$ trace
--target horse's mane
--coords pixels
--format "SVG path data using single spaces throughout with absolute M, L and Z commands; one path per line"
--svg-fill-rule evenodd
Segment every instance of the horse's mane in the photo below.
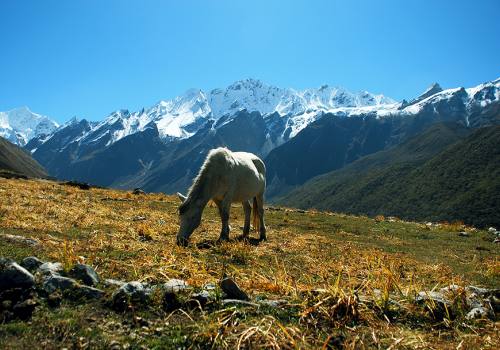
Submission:
M 208 190 L 211 182 L 211 178 L 214 174 L 213 168 L 219 167 L 226 162 L 227 158 L 231 156 L 231 151 L 223 146 L 215 149 L 210 150 L 192 184 L 188 191 L 187 198 L 179 208 L 181 214 L 187 210 L 193 198 L 199 198 L 203 196 L 204 192 Z

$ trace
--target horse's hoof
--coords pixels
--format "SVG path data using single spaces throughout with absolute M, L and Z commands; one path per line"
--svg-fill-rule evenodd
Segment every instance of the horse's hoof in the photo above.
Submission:
M 188 240 L 184 238 L 177 238 L 177 242 L 176 240 L 177 245 L 183 247 L 187 247 L 188 243 Z

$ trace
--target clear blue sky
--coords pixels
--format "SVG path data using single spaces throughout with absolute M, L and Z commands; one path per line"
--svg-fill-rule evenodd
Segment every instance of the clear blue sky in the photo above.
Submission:
M 0 0 L 0 111 L 26 105 L 36 112 L 50 116 L 62 123 L 74 115 L 98 121 L 117 108 L 135 110 L 178 95 L 192 87 L 207 89 L 225 86 L 236 80 L 251 77 L 279 86 L 299 89 L 327 84 L 343 86 L 351 90 L 366 90 L 387 95 L 399 100 L 417 95 L 433 81 L 438 81 L 443 87 L 470 86 L 500 77 L 500 0 L 453 1 L 379 0 L 314 1 L 232 0 L 178 1 L 128 0 L 58 0 Z

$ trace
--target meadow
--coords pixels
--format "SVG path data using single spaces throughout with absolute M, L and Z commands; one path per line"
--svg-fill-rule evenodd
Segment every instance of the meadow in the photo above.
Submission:
M 221 227 L 216 207 L 208 205 L 204 213 L 201 226 L 195 231 L 187 248 L 176 246 L 178 197 L 161 194 L 135 194 L 125 191 L 95 188 L 85 190 L 46 180 L 0 179 L 0 256 L 17 260 L 32 255 L 46 261 L 60 261 L 67 270 L 76 262 L 92 265 L 101 277 L 158 284 L 173 278 L 184 279 L 196 292 L 209 283 L 216 284 L 224 276 L 231 276 L 253 300 L 276 300 L 279 306 L 227 305 L 217 302 L 210 308 L 180 309 L 166 312 L 154 299 L 149 306 L 120 313 L 110 309 L 102 300 L 83 303 L 66 300 L 56 309 L 41 301 L 30 321 L 16 321 L 0 324 L 0 348 L 174 348 L 184 349 L 235 348 L 313 349 L 320 348 L 462 349 L 475 348 L 494 349 L 500 347 L 497 317 L 468 320 L 458 302 L 444 316 L 438 313 L 435 305 L 416 302 L 418 292 L 436 290 L 451 285 L 496 288 L 500 286 L 500 245 L 495 243 L 490 233 L 458 223 L 418 223 L 380 216 L 373 218 L 269 206 L 265 213 L 269 239 L 265 242 L 233 240 L 227 243 L 215 244 Z M 239 237 L 243 223 L 243 209 L 234 204 L 231 214 L 231 237 Z M 39 244 L 29 245 L 7 239 L 1 235 L 16 235 L 34 239 Z

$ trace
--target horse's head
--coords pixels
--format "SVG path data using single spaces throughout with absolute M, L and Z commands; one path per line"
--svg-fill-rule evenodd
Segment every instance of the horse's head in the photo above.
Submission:
M 180 226 L 177 236 L 177 244 L 181 246 L 187 246 L 189 238 L 193 232 L 200 224 L 202 215 L 203 207 L 201 201 L 199 206 L 196 200 L 190 200 L 181 194 L 177 193 L 183 202 L 182 203 L 179 208 L 179 212 Z

